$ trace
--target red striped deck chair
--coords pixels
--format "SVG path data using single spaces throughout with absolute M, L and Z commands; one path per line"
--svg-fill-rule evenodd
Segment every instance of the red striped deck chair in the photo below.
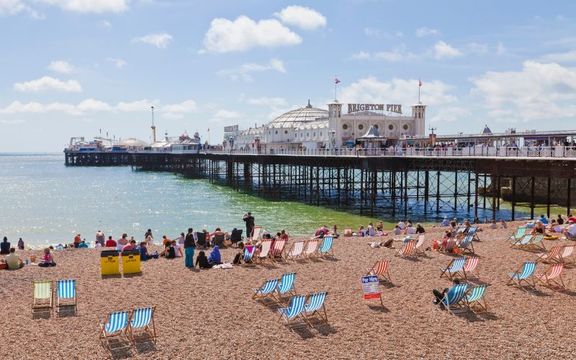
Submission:
M 392 282 L 389 272 L 390 262 L 389 260 L 380 260 L 375 263 L 372 268 L 368 270 L 367 275 L 373 275 L 377 276 L 383 280 L 388 280 L 391 284 Z
M 411 240 L 406 243 L 403 246 L 395 255 L 395 256 L 406 257 L 410 257 L 415 255 L 414 250 L 416 246 L 416 242 L 415 240 Z
M 561 257 L 564 247 L 564 245 L 555 245 L 549 250 L 545 253 L 541 253 L 537 259 L 536 258 L 537 263 L 539 261 L 546 263 L 558 263 L 562 261 L 562 255 Z
M 317 256 L 317 253 L 319 244 L 319 240 L 317 239 L 313 239 L 306 242 L 306 246 L 304 250 L 304 256 L 307 258 L 312 258 Z
M 270 255 L 273 260 L 277 259 L 282 258 L 282 257 L 287 240 L 283 239 L 280 239 L 275 241 L 272 248 L 270 252 Z
M 303 248 L 304 250 L 305 241 L 298 241 L 294 242 L 290 248 L 290 249 L 286 254 L 286 260 L 290 259 L 293 260 L 303 257 Z
M 565 286 L 562 277 L 562 273 L 564 269 L 564 264 L 560 263 L 551 266 L 546 269 L 544 273 L 537 275 L 536 278 L 544 285 L 552 288 L 556 288 L 565 289 Z
M 575 262 L 574 257 L 573 259 L 574 251 L 576 245 L 565 245 L 563 251 L 561 255 L 561 261 L 565 264 L 574 264 Z
M 479 258 L 475 256 L 470 256 L 466 258 L 466 261 L 463 267 L 462 271 L 465 279 L 467 279 L 470 274 L 471 276 L 475 270 L 476 272 L 475 277 L 479 277 L 478 271 L 477 270 L 476 271 L 479 260 Z
M 261 242 L 261 246 L 260 251 L 259 253 L 255 255 L 255 260 L 261 262 L 267 259 L 269 259 L 270 252 L 272 244 L 272 240 L 265 240 Z

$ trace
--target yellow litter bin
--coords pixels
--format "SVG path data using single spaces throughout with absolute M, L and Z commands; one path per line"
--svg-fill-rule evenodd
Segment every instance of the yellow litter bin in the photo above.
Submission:
M 141 273 L 141 262 L 139 250 L 133 250 L 131 251 L 124 251 L 122 254 L 122 262 L 123 274 L 136 274 Z
M 101 253 L 101 276 L 112 275 L 120 275 L 119 259 L 119 255 L 118 251 L 114 250 L 103 250 Z

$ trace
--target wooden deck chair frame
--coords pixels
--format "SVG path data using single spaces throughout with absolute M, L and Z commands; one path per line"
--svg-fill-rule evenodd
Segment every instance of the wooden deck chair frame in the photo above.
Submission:
M 307 297 L 307 301 L 304 306 L 303 317 L 308 324 L 312 326 L 310 320 L 314 318 L 314 317 L 318 317 L 321 321 L 327 324 L 328 322 L 328 318 L 325 306 L 325 300 L 328 294 L 327 290 L 322 292 L 309 293 Z M 306 307 L 310 305 L 310 301 L 316 296 L 322 295 L 320 294 L 324 294 L 324 299 L 320 308 L 314 310 L 310 313 L 306 311 Z
M 564 249 L 565 245 L 555 245 L 545 253 L 541 253 L 536 260 L 536 262 L 551 263 L 558 263 L 562 262 L 562 256 L 561 256 Z
M 286 260 L 295 260 L 303 257 L 303 253 L 306 246 L 306 241 L 296 241 L 291 244 L 291 245 L 288 252 L 287 251 L 286 256 L 285 255 Z M 296 247 L 301 245 L 301 249 L 300 252 L 295 255 L 293 254 Z
M 296 284 L 295 286 L 296 279 L 296 275 L 298 275 L 294 272 L 290 272 L 288 273 L 282 274 L 280 278 L 278 279 L 278 283 L 276 288 L 272 295 L 272 296 L 276 301 L 278 303 L 283 303 L 285 298 L 289 296 L 296 296 Z M 280 293 L 281 283 L 282 285 L 282 279 L 288 275 L 293 275 L 293 280 L 291 288 L 283 293 Z
M 128 339 L 129 341 L 128 334 L 128 329 L 130 325 L 131 316 L 129 311 L 115 311 L 108 314 L 105 319 L 103 323 L 100 323 L 100 332 L 99 339 L 101 343 L 106 349 L 111 350 L 110 344 L 110 340 L 114 338 Z M 126 326 L 121 329 L 111 333 L 107 334 L 105 328 L 109 321 L 112 314 L 116 313 L 127 313 L 127 321 Z
M 526 234 L 527 227 L 520 227 L 516 229 L 516 230 L 509 238 L 511 245 L 512 246 L 522 239 Z
M 566 265 L 573 265 L 576 261 L 574 258 L 575 254 L 576 246 L 571 244 L 569 245 L 565 245 L 563 250 L 561 254 L 561 262 L 565 264 Z
M 541 250 L 545 252 L 547 251 L 547 250 L 544 244 L 544 235 L 540 234 L 537 234 L 532 237 L 530 241 L 527 245 L 522 248 L 525 248 L 531 250 Z M 539 241 L 535 242 L 536 239 L 539 239 Z
M 35 311 L 47 310 L 50 311 L 53 307 L 53 286 L 52 281 L 48 280 L 39 280 L 33 282 L 33 298 L 32 309 Z M 46 285 L 49 289 L 45 289 Z M 49 295 L 44 293 L 49 292 Z
M 72 279 L 64 279 L 62 280 L 57 280 L 56 283 L 55 289 L 56 305 L 57 313 L 61 314 L 60 313 L 63 307 L 73 307 L 73 312 L 75 316 L 77 313 L 77 293 L 76 280 Z M 66 282 L 71 281 L 73 285 L 74 296 L 71 298 L 60 298 L 60 282 Z
M 248 247 L 247 246 L 243 249 L 242 254 L 242 262 L 243 260 L 242 266 L 245 266 L 252 267 L 256 266 L 256 261 L 257 261 L 255 257 L 256 247 L 255 245 L 250 245 L 248 246 L 253 246 L 252 251 L 252 255 L 250 259 L 250 262 L 246 262 L 245 259 L 245 254 L 248 250 L 247 251 Z
M 473 241 L 474 237 L 469 235 L 467 235 L 458 243 L 457 247 L 458 246 L 462 252 L 462 254 L 468 254 L 473 255 L 475 254 L 475 250 L 473 245 Z M 469 238 L 470 236 L 470 241 L 468 242 L 466 246 L 462 247 L 462 242 L 467 239 Z
M 157 339 L 156 333 L 154 317 L 155 313 L 155 306 L 146 307 L 136 308 L 132 310 L 131 314 L 129 319 L 127 332 L 130 340 L 132 344 L 135 344 L 134 334 L 134 330 L 132 323 L 134 319 L 134 315 L 136 311 L 141 310 L 145 310 L 149 308 L 151 309 L 151 318 L 149 323 L 143 327 L 137 327 L 135 331 L 147 333 L 155 344 Z
M 520 248 L 525 246 L 530 243 L 531 240 L 533 236 L 532 234 L 528 233 L 512 242 L 510 245 L 511 248 Z
M 536 270 L 534 270 L 530 276 L 524 279 L 517 279 L 515 275 L 519 275 L 523 273 L 524 267 L 526 263 L 526 262 L 519 267 L 517 271 L 514 272 L 509 274 L 510 279 L 509 280 L 506 285 L 509 285 L 516 284 L 520 287 L 523 288 L 522 282 L 524 282 L 534 289 L 536 288 L 536 284 L 535 275 Z
M 369 269 L 368 270 L 366 275 L 373 275 L 378 276 L 379 279 L 382 278 L 381 280 L 386 280 L 392 284 L 392 280 L 389 272 L 390 262 L 389 260 L 379 260 Z
M 564 289 L 566 288 L 562 277 L 564 269 L 564 263 L 559 263 L 550 266 L 541 274 L 535 277 L 542 285 L 552 288 L 557 288 Z M 550 273 L 555 274 L 555 276 L 550 277 Z
M 278 313 L 280 314 L 280 318 L 284 320 L 288 326 L 292 325 L 294 321 L 298 318 L 302 319 L 306 322 L 303 316 L 304 307 L 306 302 L 306 295 L 293 295 L 288 302 L 287 307 L 278 309 Z M 293 317 L 289 318 L 285 312 L 296 305 L 301 308 Z M 297 300 L 298 304 L 294 304 Z

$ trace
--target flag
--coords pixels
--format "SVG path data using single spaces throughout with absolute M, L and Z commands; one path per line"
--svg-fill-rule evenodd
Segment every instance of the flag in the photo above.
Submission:
M 419 85 L 417 86 L 421 87 L 422 86 L 422 82 L 419 78 Z
M 334 82 L 335 84 L 339 84 L 341 82 L 338 78 L 334 78 Z

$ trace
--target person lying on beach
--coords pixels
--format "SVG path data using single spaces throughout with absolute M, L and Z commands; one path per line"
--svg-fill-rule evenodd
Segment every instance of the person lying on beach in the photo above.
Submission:
M 209 263 L 208 259 L 206 256 L 204 251 L 200 251 L 196 259 L 195 267 L 196 266 L 197 266 L 201 269 L 208 269 L 212 268 L 213 265 Z
M 37 265 L 40 267 L 51 267 L 56 266 L 56 263 L 55 263 L 52 255 L 49 248 L 45 248 L 44 250 L 44 254 L 39 264 Z
M 222 264 L 221 257 L 221 256 L 218 245 L 215 245 L 210 253 L 209 257 L 208 258 L 208 263 L 212 266 Z
M 445 308 L 445 306 L 442 301 L 446 293 L 450 290 L 449 288 L 445 288 L 442 292 L 436 289 L 433 289 L 432 291 L 435 298 L 433 301 L 434 306 L 435 305 L 439 305 L 442 310 L 446 309 Z M 460 280 L 458 279 L 454 279 L 453 282 L 453 286 L 460 284 Z
M 12 248 L 9 249 L 9 255 L 6 256 L 4 260 L 8 266 L 9 271 L 10 270 L 14 270 L 22 268 L 24 265 L 23 261 L 16 255 L 16 249 L 12 247 Z

